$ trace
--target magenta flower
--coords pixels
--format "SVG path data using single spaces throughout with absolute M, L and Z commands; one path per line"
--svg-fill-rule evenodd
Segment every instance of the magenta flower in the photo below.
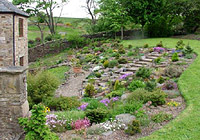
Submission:
M 121 76 L 120 76 L 119 80 L 120 78 L 120 80 L 125 79 L 129 76 L 133 75 L 133 73 L 128 73 L 126 74 L 125 74 Z
M 107 106 L 108 106 L 108 105 L 110 102 L 110 100 L 106 98 L 106 99 L 101 100 L 100 102 Z
M 85 119 L 77 120 L 76 121 L 71 123 L 71 127 L 76 130 L 84 129 L 90 126 L 90 121 L 86 116 Z
M 155 47 L 154 50 L 154 52 L 158 52 L 161 53 L 165 51 L 165 48 L 159 47 Z
M 114 102 L 119 100 L 119 97 L 114 97 L 110 99 L 113 101 Z

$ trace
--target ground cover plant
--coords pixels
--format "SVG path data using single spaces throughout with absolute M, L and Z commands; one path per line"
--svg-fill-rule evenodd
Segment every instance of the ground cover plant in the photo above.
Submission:
M 73 129 L 77 131 L 76 136 L 85 137 L 85 134 L 92 134 L 92 138 L 96 137 L 105 132 L 111 131 L 108 129 L 101 130 L 108 127 L 112 128 L 112 132 L 111 136 L 120 132 L 122 132 L 127 136 L 131 138 L 140 138 L 145 130 L 147 135 L 158 129 L 160 125 L 164 125 L 177 116 L 184 108 L 184 102 L 179 93 L 179 87 L 176 82 L 181 83 L 179 78 L 184 70 L 191 64 L 196 56 L 193 51 L 185 47 L 183 48 L 194 55 L 194 59 L 188 59 L 185 55 L 181 55 L 183 51 L 176 52 L 179 56 L 179 60 L 175 62 L 172 61 L 172 56 L 176 50 L 167 48 L 165 47 L 166 43 L 162 38 L 162 48 L 157 49 L 159 41 L 157 39 L 153 47 L 151 40 L 147 48 L 140 47 L 136 49 L 126 46 L 127 42 L 123 42 L 124 46 L 123 46 L 125 53 L 120 53 L 118 58 L 112 53 L 121 50 L 121 45 L 113 45 L 115 41 L 104 42 L 102 46 L 101 45 L 103 51 L 97 54 L 93 49 L 85 48 L 86 51 L 82 53 L 75 53 L 75 57 L 79 59 L 86 56 L 90 53 L 97 57 L 91 59 L 86 63 L 82 65 L 83 67 L 87 65 L 91 71 L 91 74 L 86 78 L 86 82 L 83 83 L 81 100 L 77 100 L 80 104 L 68 109 L 64 108 L 63 111 L 70 114 L 80 114 L 80 117 L 74 117 L 73 122 L 71 117 L 61 117 L 62 112 L 56 113 L 58 120 L 67 122 L 63 129 L 52 129 L 52 131 L 64 131 Z M 119 120 L 123 125 L 125 122 L 125 127 L 114 128 L 120 124 L 112 123 L 112 119 L 117 119 L 120 115 L 124 115 L 128 113 L 131 117 L 135 116 L 135 119 L 131 122 L 126 123 L 125 119 Z M 154 59 L 160 57 L 164 60 L 155 64 Z M 125 58 L 127 63 L 119 63 L 119 58 Z M 175 46 L 178 41 L 176 38 L 172 47 L 170 48 L 176 48 Z M 133 54 L 132 56 L 126 54 L 132 50 Z M 175 67 L 176 71 L 172 73 L 170 69 Z M 157 113 L 168 110 L 166 111 L 170 114 Z M 178 64 L 184 60 L 189 63 Z M 113 65 L 109 67 L 109 62 L 111 62 L 114 61 Z M 147 128 L 154 128 L 150 131 L 146 131 Z M 92 59 L 98 59 L 98 63 L 97 63 Z M 134 57 L 139 54 L 141 58 Z M 99 124 L 103 126 L 96 128 Z M 178 113 L 173 114 L 172 110 Z M 108 48 L 112 46 L 112 51 Z M 87 127 L 89 131 L 85 132 Z M 78 123 L 77 127 L 73 126 Z M 135 46 L 133 40 L 133 46 Z

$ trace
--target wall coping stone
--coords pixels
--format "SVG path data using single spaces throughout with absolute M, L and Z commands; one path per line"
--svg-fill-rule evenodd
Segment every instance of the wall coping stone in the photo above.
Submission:
M 28 69 L 28 68 L 26 65 L 25 67 L 19 66 L 12 66 L 8 67 L 0 67 L 0 73 L 8 73 L 13 74 L 18 73 L 22 73 Z

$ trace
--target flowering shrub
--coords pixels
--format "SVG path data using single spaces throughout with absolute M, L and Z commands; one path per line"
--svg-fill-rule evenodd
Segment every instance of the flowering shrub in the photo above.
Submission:
M 83 104 L 79 107 L 76 109 L 81 110 L 85 110 L 88 105 L 88 103 L 85 103 Z
M 107 98 L 100 101 L 102 103 L 106 106 L 107 106 L 112 103 L 119 100 L 119 97 L 112 97 L 111 99 L 107 99 Z
M 100 123 L 98 126 L 104 130 L 105 132 L 108 131 L 109 131 L 124 130 L 126 127 L 125 123 L 124 125 L 120 120 L 110 120 L 112 121 L 103 122 L 105 123 Z
M 46 116 L 46 125 L 48 125 L 51 129 L 52 130 L 56 132 L 62 132 L 66 130 L 65 126 L 66 128 L 66 120 L 60 120 L 56 117 L 58 116 L 54 114 L 50 114 Z
M 132 75 L 134 74 L 132 73 L 128 73 L 126 74 L 125 74 L 121 76 L 120 76 L 119 80 L 123 80 Z
M 78 130 L 85 129 L 90 126 L 90 121 L 86 116 L 85 119 L 77 120 L 74 122 L 72 121 L 71 125 L 73 129 Z
M 154 52 L 158 52 L 161 53 L 165 51 L 165 48 L 159 47 L 155 47 L 154 50 Z

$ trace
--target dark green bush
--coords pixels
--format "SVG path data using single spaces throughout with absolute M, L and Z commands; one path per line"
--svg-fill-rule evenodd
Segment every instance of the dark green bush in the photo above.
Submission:
M 93 85 L 92 84 L 88 84 L 85 89 L 85 92 L 84 97 L 93 97 L 95 94 L 95 90 Z
M 124 109 L 124 112 L 127 113 L 133 113 L 142 107 L 143 104 L 141 102 L 137 101 L 129 101 L 131 102 L 127 102 L 123 105 Z
M 176 48 L 176 50 L 183 50 L 185 45 L 183 42 L 183 40 L 179 40 L 177 43 Z
M 165 80 L 161 75 L 157 80 L 157 81 L 159 84 L 163 84 L 165 81 Z
M 52 35 L 48 35 L 45 37 L 45 41 L 51 41 L 53 39 Z
M 53 97 L 55 93 L 55 90 L 58 88 L 59 82 L 58 78 L 53 75 L 52 73 L 48 72 L 39 72 L 39 73 L 35 75 L 29 74 L 27 80 L 27 87 L 29 103 L 30 107 L 31 107 L 35 104 L 37 104 L 41 102 L 50 97 Z
M 102 103 L 98 101 L 100 100 L 95 99 L 91 99 L 93 100 L 88 101 L 88 107 L 87 105 L 86 110 L 91 110 L 99 108 L 106 109 L 106 106 Z
M 118 60 L 119 64 L 124 64 L 128 63 L 128 60 L 125 58 L 119 58 Z
M 172 56 L 171 61 L 172 59 L 172 63 L 173 62 L 179 61 L 179 57 L 177 52 L 175 52 Z
M 133 80 L 128 87 L 128 90 L 133 91 L 139 88 L 145 88 L 146 84 L 145 86 L 145 83 L 139 80 Z
M 95 72 L 95 76 L 98 78 L 102 77 L 101 76 L 101 73 L 97 72 Z
M 125 50 L 123 45 L 121 45 L 118 50 L 119 53 L 121 54 L 125 54 L 126 51 Z
M 127 126 L 129 127 L 125 130 L 125 134 L 126 133 L 130 135 L 133 135 L 137 133 L 140 133 L 141 132 L 140 123 L 138 120 L 133 120 L 133 122 L 132 123 Z
M 78 99 L 77 97 L 64 97 L 60 96 L 62 97 L 56 97 L 58 98 L 54 97 L 48 98 L 44 101 L 44 104 L 50 108 L 51 110 L 60 111 L 65 111 L 75 109 L 81 105 L 81 103 Z
M 111 92 L 106 95 L 106 97 L 110 99 L 110 98 L 115 97 L 121 97 L 123 95 L 124 91 L 123 89 L 119 89 L 121 90 L 116 90 Z
M 145 67 L 140 67 L 138 71 L 136 71 L 136 76 L 139 77 L 144 78 L 142 79 L 149 78 L 151 74 L 152 73 L 150 69 Z
M 144 83 L 146 84 L 145 88 L 146 90 L 151 91 L 152 91 L 156 88 L 157 84 L 155 81 L 156 80 L 150 80 Z
M 75 33 L 70 35 L 67 37 L 67 39 L 70 43 L 71 42 L 73 47 L 78 48 L 82 47 L 86 45 L 88 43 L 86 39 L 78 34 L 79 33 Z
M 188 44 L 184 50 L 183 49 L 183 54 L 186 55 L 192 54 L 194 51 Z
M 107 110 L 99 108 L 95 109 L 86 111 L 86 116 L 90 121 L 92 123 L 98 123 L 102 122 L 107 118 L 108 112 Z

